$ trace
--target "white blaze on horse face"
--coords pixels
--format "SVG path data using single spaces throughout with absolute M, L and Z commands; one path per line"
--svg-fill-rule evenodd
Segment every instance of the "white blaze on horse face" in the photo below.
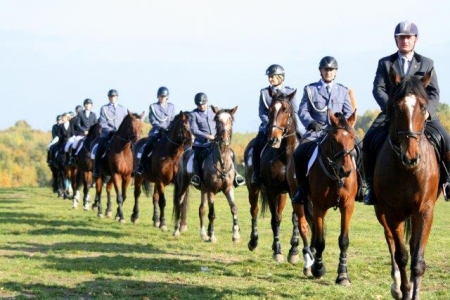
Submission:
M 277 104 L 276 102 L 274 106 L 275 110 L 275 116 L 277 116 L 279 112 L 282 107 L 282 104 L 280 102 L 277 102 Z M 272 130 L 276 129 L 275 128 L 274 126 Z M 278 124 L 274 124 L 272 125 L 276 125 Z
M 405 103 L 409 111 L 409 117 L 412 118 L 414 110 L 415 105 L 417 100 L 415 96 L 416 95 L 409 95 L 405 97 Z M 414 130 L 412 127 L 414 123 L 413 124 L 413 120 L 410 120 L 410 127 L 409 129 L 412 133 Z

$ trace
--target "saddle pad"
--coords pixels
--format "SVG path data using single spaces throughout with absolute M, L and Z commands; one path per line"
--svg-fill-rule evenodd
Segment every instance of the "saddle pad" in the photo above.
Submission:
M 253 152 L 253 148 L 251 148 L 248 153 L 248 157 L 247 164 L 248 167 L 252 166 L 252 160 Z
M 82 139 L 78 144 L 78 146 L 76 150 L 75 155 L 78 155 L 81 150 L 83 147 L 85 139 Z
M 91 153 L 90 157 L 91 157 L 92 160 L 95 160 L 95 156 L 97 151 L 98 143 L 96 143 L 93 147 Z
M 194 154 L 192 154 L 188 160 L 187 163 L 186 167 L 186 171 L 189 173 L 194 173 L 193 168 Z
M 309 174 L 309 171 L 312 166 L 317 158 L 318 154 L 318 147 L 317 145 L 314 149 L 314 150 L 308 163 L 306 176 L 310 175 Z

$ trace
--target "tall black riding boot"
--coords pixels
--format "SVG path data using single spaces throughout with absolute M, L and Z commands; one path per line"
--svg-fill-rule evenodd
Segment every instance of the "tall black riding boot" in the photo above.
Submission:
M 234 187 L 236 187 L 241 186 L 245 184 L 245 180 L 243 176 L 238 173 L 238 170 L 235 157 L 235 154 L 233 150 L 231 150 L 232 161 L 233 161 L 235 172 L 235 176 L 233 182 Z
M 364 204 L 369 205 L 374 205 L 378 203 L 374 192 L 373 183 L 374 169 L 374 165 L 371 161 L 370 154 L 365 152 L 361 152 L 363 153 L 363 166 L 364 176 L 366 181 L 367 187 L 368 192 L 364 199 Z
M 201 179 L 199 175 L 201 166 L 199 166 L 200 161 L 200 157 L 197 157 L 200 155 L 200 151 L 194 151 L 193 170 L 193 175 L 191 178 L 190 182 L 193 186 L 198 187 L 200 187 L 201 183 Z

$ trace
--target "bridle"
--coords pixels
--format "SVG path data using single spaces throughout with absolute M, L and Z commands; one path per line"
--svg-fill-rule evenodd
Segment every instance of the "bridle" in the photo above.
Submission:
M 269 130 L 268 132 L 273 128 L 280 130 L 282 133 L 283 134 L 281 138 L 282 139 L 295 134 L 295 132 L 293 133 L 289 133 L 289 130 L 291 126 L 292 118 L 292 113 L 291 115 L 292 110 L 292 106 L 290 102 L 288 100 L 284 99 L 275 99 L 277 100 L 273 100 L 272 105 L 276 102 L 281 102 L 281 104 L 286 103 L 290 106 L 287 108 L 289 112 L 288 114 L 288 118 L 286 122 L 286 126 L 283 127 L 276 124 L 275 123 L 275 117 L 273 124 L 268 128 Z
M 165 135 L 168 141 L 178 147 L 184 146 L 190 142 L 192 138 L 191 139 L 190 131 L 188 130 L 184 130 L 184 126 L 183 125 L 188 121 L 183 121 L 182 118 L 179 122 L 181 123 L 178 129 L 175 141 L 171 139 L 169 133 L 174 129 L 175 125 L 169 127 L 168 131 Z

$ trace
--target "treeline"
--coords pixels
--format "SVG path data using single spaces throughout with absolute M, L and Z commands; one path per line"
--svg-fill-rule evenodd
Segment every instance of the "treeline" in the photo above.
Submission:
M 0 132 L 0 187 L 37 186 L 49 186 L 51 179 L 51 173 L 46 162 L 47 152 L 46 147 L 51 139 L 51 133 L 32 129 L 25 120 L 17 121 L 14 126 Z M 245 148 L 251 139 L 256 136 L 256 127 L 255 132 L 249 133 L 233 133 L 232 147 L 236 154 L 237 161 L 242 164 Z M 358 135 L 361 139 L 378 114 L 379 110 L 368 110 L 363 115 L 359 115 L 355 127 Z M 438 116 L 445 127 L 450 131 L 450 106 L 441 102 L 438 107 Z M 143 129 L 143 138 L 151 127 L 147 122 Z

